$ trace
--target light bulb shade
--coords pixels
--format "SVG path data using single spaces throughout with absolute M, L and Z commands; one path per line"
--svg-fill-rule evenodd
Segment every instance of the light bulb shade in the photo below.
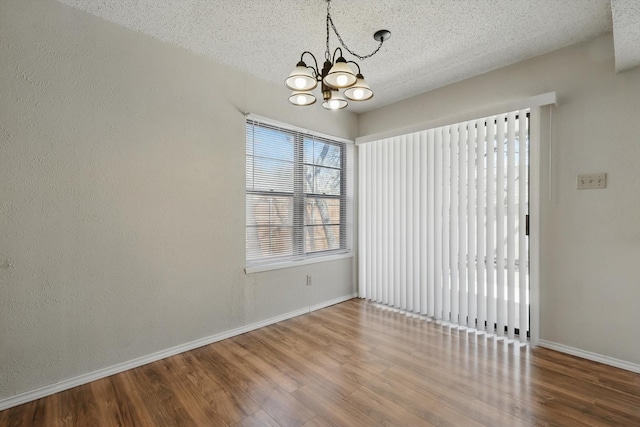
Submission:
M 312 93 L 303 91 L 293 91 L 289 99 L 290 103 L 297 106 L 305 106 L 313 104 L 316 102 L 316 98 Z
M 324 77 L 323 82 L 330 87 L 337 89 L 346 88 L 351 86 L 356 83 L 356 76 L 350 66 L 343 57 L 339 57 L 335 64 L 331 68 L 328 74 Z
M 324 101 L 322 105 L 325 109 L 331 110 L 335 110 L 344 108 L 349 104 L 346 100 L 339 95 L 338 91 L 331 91 L 331 96 Z
M 290 89 L 294 91 L 309 91 L 313 89 L 317 86 L 318 81 L 313 75 L 311 70 L 307 68 L 304 62 L 299 62 L 289 76 L 285 81 L 285 85 Z
M 345 97 L 350 100 L 357 101 L 364 101 L 373 98 L 373 93 L 370 87 L 364 79 L 363 75 L 358 73 L 356 83 L 352 86 L 346 89 L 344 92 Z

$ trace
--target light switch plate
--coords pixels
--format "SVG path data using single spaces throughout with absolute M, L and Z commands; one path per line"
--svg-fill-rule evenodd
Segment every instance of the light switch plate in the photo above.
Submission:
M 607 173 L 596 173 L 594 174 L 588 174 L 578 175 L 577 180 L 577 189 L 602 189 L 606 188 L 606 181 Z

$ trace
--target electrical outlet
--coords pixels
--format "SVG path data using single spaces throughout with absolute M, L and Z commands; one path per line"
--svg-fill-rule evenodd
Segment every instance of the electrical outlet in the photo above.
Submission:
M 306 284 L 307 286 L 311 286 L 312 284 L 312 277 L 311 275 L 307 275 L 306 278 Z
M 597 173 L 593 174 L 588 174 L 578 175 L 577 180 L 577 189 L 602 189 L 606 188 L 606 173 Z

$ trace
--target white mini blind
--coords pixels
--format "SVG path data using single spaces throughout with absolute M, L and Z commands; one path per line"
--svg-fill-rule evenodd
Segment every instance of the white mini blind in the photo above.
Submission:
M 525 232 L 528 209 L 528 109 L 526 109 L 367 143 L 359 146 L 359 296 L 393 307 L 476 330 L 514 338 L 517 331 L 524 339 L 528 330 L 528 238 Z
M 248 265 L 299 259 L 344 250 L 346 246 L 346 201 L 345 144 L 302 131 L 271 125 L 255 120 L 247 120 L 246 127 L 246 256 Z

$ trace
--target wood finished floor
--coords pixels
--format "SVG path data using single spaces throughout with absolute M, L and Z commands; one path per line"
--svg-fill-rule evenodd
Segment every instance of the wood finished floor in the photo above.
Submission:
M 380 426 L 478 426 L 579 425 L 640 426 L 640 375 L 544 349 L 530 350 L 389 311 L 355 298 L 350 301 L 254 331 L 0 412 L 0 426 Z

